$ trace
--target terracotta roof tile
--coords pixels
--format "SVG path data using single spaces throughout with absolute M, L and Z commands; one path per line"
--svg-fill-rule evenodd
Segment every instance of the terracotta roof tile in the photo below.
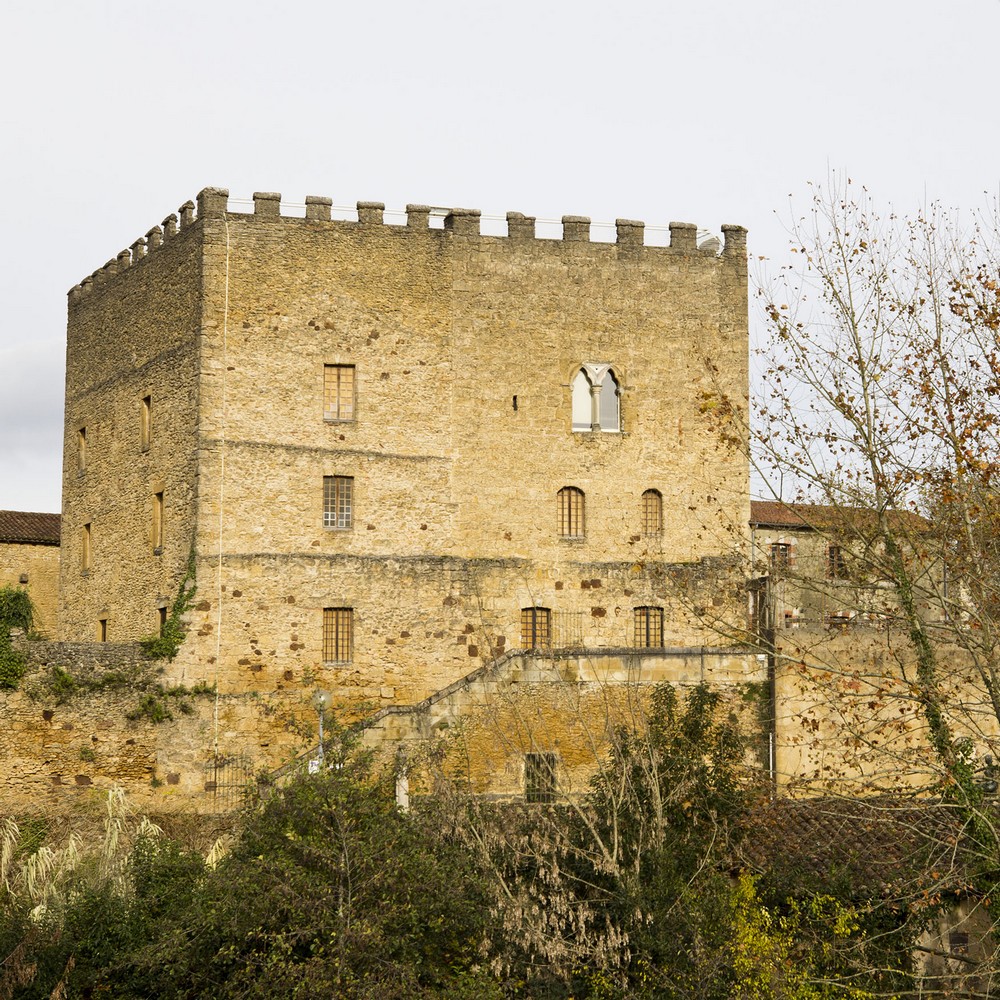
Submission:
M 868 508 L 757 500 L 751 500 L 751 524 L 756 527 L 827 531 L 853 529 L 857 530 L 875 521 L 875 511 Z M 920 515 L 906 511 L 894 511 L 891 518 L 899 530 L 911 530 L 915 532 L 925 532 L 930 524 Z
M 0 510 L 0 542 L 28 544 L 55 545 L 60 544 L 60 527 L 61 515 L 56 513 L 46 513 Z

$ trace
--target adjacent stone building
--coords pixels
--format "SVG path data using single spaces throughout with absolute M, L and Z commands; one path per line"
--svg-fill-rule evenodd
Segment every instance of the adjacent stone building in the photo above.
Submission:
M 33 600 L 35 612 L 35 631 L 46 637 L 55 637 L 58 600 L 60 525 L 60 514 L 16 511 L 0 511 L 0 587 L 11 586 L 26 589 Z
M 744 616 L 735 555 L 747 551 L 750 491 L 746 455 L 727 437 L 726 410 L 747 397 L 747 268 L 744 229 L 733 226 L 699 246 L 694 225 L 670 224 L 670 246 L 645 246 L 643 223 L 619 219 L 615 243 L 593 242 L 588 219 L 564 216 L 562 239 L 537 239 L 534 219 L 508 212 L 506 235 L 483 235 L 477 211 L 409 205 L 402 224 L 387 224 L 382 204 L 358 203 L 356 218 L 334 219 L 329 198 L 306 198 L 305 215 L 283 214 L 278 194 L 257 193 L 252 214 L 230 211 L 227 191 L 209 188 L 69 292 L 60 623 L 62 640 L 128 642 L 155 634 L 173 614 L 182 614 L 189 633 L 170 669 L 173 682 L 214 684 L 221 696 L 254 696 L 272 720 L 277 706 L 300 707 L 318 687 L 354 711 L 413 705 L 512 655 L 615 658 L 620 667 L 633 655 L 698 663 L 698 675 L 741 680 L 756 669 L 754 656 L 734 654 L 712 623 Z M 176 599 L 189 567 L 198 587 L 192 608 L 179 608 Z M 234 741 L 270 743 L 244 726 Z

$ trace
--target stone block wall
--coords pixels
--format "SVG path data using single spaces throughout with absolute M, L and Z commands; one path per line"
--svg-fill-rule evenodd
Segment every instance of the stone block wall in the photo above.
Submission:
M 31 544 L 0 542 L 0 586 L 21 587 L 28 591 L 34 606 L 35 616 L 34 629 L 42 636 L 54 638 L 57 630 L 58 606 L 58 592 L 60 549 L 58 545 Z

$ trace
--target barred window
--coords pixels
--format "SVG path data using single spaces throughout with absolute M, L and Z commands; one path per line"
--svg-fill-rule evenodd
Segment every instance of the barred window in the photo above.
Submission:
M 353 620 L 353 608 L 324 608 L 323 613 L 323 662 L 350 662 L 352 658 Z
M 533 607 L 521 609 L 521 648 L 526 649 L 547 649 L 551 647 L 551 613 L 549 608 Z
M 634 646 L 640 648 L 663 648 L 663 609 L 658 607 L 636 607 L 633 614 L 634 636 Z
M 564 487 L 558 492 L 559 512 L 559 535 L 564 538 L 582 538 L 585 534 L 585 495 L 582 490 L 574 487 Z
M 788 570 L 791 566 L 791 543 L 780 542 L 778 543 L 773 543 L 770 548 L 770 557 L 771 571 L 777 573 Z
M 323 523 L 325 528 L 342 529 L 351 529 L 353 522 L 353 478 L 341 476 L 325 476 L 323 481 L 324 489 L 324 514 Z
M 839 545 L 829 545 L 827 552 L 827 575 L 829 579 L 840 579 L 846 576 L 846 567 L 843 552 Z
M 535 752 L 525 754 L 525 800 L 530 803 L 550 803 L 554 801 L 556 796 L 556 778 L 557 754 L 550 752 L 541 753 Z
M 335 365 L 324 365 L 324 419 L 330 421 L 353 421 L 355 417 L 355 365 Z
M 662 495 L 657 489 L 647 489 L 642 495 L 642 535 L 653 536 L 661 534 L 662 530 Z

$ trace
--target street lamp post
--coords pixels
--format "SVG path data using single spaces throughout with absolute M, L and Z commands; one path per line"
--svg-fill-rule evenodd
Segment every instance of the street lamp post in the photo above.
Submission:
M 312 703 L 318 714 L 319 720 L 319 739 L 317 759 L 317 770 L 323 767 L 325 758 L 324 745 L 324 713 L 331 701 L 331 696 L 329 692 L 322 690 L 316 690 L 312 698 Z

